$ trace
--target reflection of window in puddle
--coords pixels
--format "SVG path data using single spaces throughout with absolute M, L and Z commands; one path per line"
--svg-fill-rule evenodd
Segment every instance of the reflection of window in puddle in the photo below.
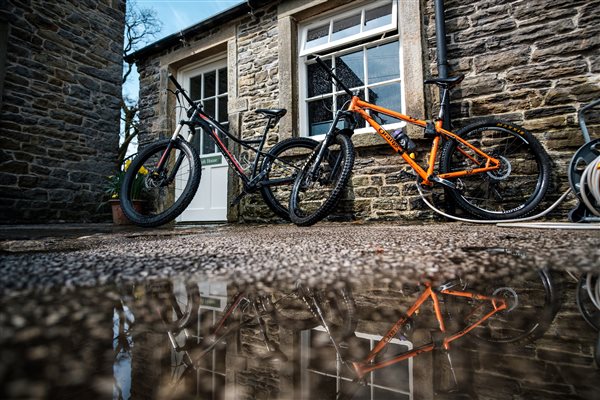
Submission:
M 318 327 L 312 330 L 306 330 L 301 332 L 301 398 L 334 398 L 342 384 L 346 385 L 356 378 L 354 372 L 344 365 L 338 356 L 329 336 L 323 327 Z M 353 399 L 413 399 L 413 358 L 402 361 L 364 375 L 366 386 L 360 386 Z M 381 354 L 382 359 L 387 359 L 410 350 L 414 347 L 411 342 L 394 338 Z M 359 341 L 355 344 L 371 350 L 382 337 L 377 335 L 355 332 Z
M 172 383 L 183 392 L 204 398 L 221 399 L 225 398 L 226 359 L 227 345 L 230 338 L 226 338 L 202 357 L 194 360 L 197 367 L 196 371 L 189 371 L 191 367 L 184 362 L 185 352 L 172 349 L 171 353 L 171 369 Z M 200 282 L 198 286 L 200 294 L 197 323 L 180 332 L 175 339 L 180 345 L 190 341 L 192 345 L 202 343 L 211 332 L 211 328 L 219 321 L 227 303 L 227 283 L 212 283 Z M 180 304 L 187 301 L 184 284 L 176 281 L 174 293 Z

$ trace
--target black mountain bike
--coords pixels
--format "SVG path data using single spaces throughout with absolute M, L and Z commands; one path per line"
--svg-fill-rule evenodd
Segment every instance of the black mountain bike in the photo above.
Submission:
M 262 138 L 246 140 L 238 139 L 212 117 L 205 112 L 200 101 L 193 101 L 172 75 L 168 76 L 176 88 L 175 93 L 178 103 L 182 105 L 181 94 L 187 102 L 187 120 L 181 120 L 171 138 L 157 141 L 146 146 L 132 162 L 126 172 L 120 192 L 121 206 L 126 216 L 135 224 L 146 227 L 155 227 L 171 221 L 183 212 L 196 194 L 201 179 L 201 162 L 198 154 L 191 142 L 199 127 L 213 139 L 219 150 L 242 181 L 243 187 L 241 193 L 233 201 L 231 205 L 237 204 L 246 194 L 260 192 L 265 202 L 275 214 L 285 219 L 289 219 L 288 206 L 290 188 L 305 158 L 319 143 L 309 138 L 291 138 L 281 141 L 267 152 L 263 151 L 268 133 L 286 113 L 286 109 L 258 109 L 254 111 L 268 118 Z M 227 144 L 228 138 L 257 155 L 247 172 L 240 162 L 229 150 Z M 142 209 L 134 208 L 135 194 L 143 192 Z M 190 134 L 186 140 L 181 133 L 184 126 L 188 126 Z

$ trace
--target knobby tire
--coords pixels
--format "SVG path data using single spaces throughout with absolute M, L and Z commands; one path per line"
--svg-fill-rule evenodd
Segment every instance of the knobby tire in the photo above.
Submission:
M 350 177 L 354 162 L 354 147 L 349 136 L 342 134 L 337 134 L 330 146 L 339 146 L 339 150 L 327 149 L 323 160 L 316 160 L 320 146 L 311 154 L 304 167 L 297 177 L 293 185 L 290 199 L 289 212 L 291 221 L 300 226 L 310 226 L 328 216 L 334 209 L 343 194 L 344 189 Z M 319 170 L 316 177 L 308 177 L 312 164 L 319 162 Z M 325 183 L 331 184 L 330 194 L 326 194 L 321 204 L 318 195 L 324 191 Z M 308 200 L 308 205 L 314 205 L 317 209 L 309 211 L 304 210 L 304 199 Z
M 179 137 L 174 141 L 172 149 L 166 160 L 166 167 L 162 175 L 154 177 L 153 170 L 166 149 L 170 139 L 161 140 L 145 147 L 131 163 L 125 175 L 120 193 L 121 206 L 124 213 L 130 221 L 137 225 L 145 227 L 154 227 L 162 225 L 171 221 L 181 214 L 191 202 L 197 191 L 200 182 L 201 168 L 197 152 L 189 143 Z M 144 209 L 140 212 L 134 208 L 132 193 L 135 185 L 139 185 L 142 177 L 145 195 L 144 202 Z M 177 157 L 183 153 L 183 160 L 178 169 L 176 178 L 169 183 L 166 178 L 171 175 Z M 176 194 L 176 180 L 178 180 L 185 185 L 178 186 Z M 168 199 L 175 196 L 175 200 L 171 203 Z M 143 175 L 141 171 L 149 171 Z
M 290 138 L 280 142 L 271 149 L 263 160 L 261 167 L 261 172 L 265 172 L 264 180 L 277 179 L 288 177 L 292 179 L 290 183 L 276 186 L 261 186 L 261 194 L 268 207 L 278 216 L 286 220 L 290 221 L 289 210 L 289 196 L 291 191 L 291 187 L 307 156 L 307 151 L 311 152 L 318 146 L 319 142 L 309 138 Z
M 460 208 L 477 218 L 493 220 L 500 220 L 524 217 L 532 213 L 541 202 L 548 189 L 550 178 L 550 160 L 540 142 L 528 131 L 517 125 L 495 119 L 488 119 L 470 125 L 458 131 L 457 135 L 494 157 L 501 160 L 501 168 L 497 171 L 472 174 L 453 180 L 458 187 L 446 191 Z M 440 156 L 440 173 L 445 173 L 472 168 L 476 166 L 458 150 L 467 148 L 455 140 L 447 140 L 443 147 Z

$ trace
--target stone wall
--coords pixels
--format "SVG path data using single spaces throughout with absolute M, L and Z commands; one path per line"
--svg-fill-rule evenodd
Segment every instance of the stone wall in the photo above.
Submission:
M 600 1 L 571 0 L 531 1 L 518 0 L 506 1 L 484 0 L 465 2 L 451 0 L 445 1 L 449 70 L 449 75 L 462 73 L 467 76 L 452 96 L 452 110 L 453 120 L 457 126 L 463 126 L 471 120 L 492 115 L 515 122 L 530 130 L 542 142 L 553 162 L 553 177 L 549 200 L 554 200 L 568 188 L 567 168 L 573 154 L 583 143 L 576 113 L 580 107 L 600 97 L 600 29 L 595 18 L 600 12 Z M 429 53 L 431 75 L 436 75 L 435 31 L 433 1 L 425 0 L 425 27 Z M 600 137 L 600 112 L 589 114 L 589 127 L 592 137 Z M 554 216 L 563 218 L 570 207 L 565 204 Z
M 108 220 L 108 213 L 97 210 L 105 198 L 106 177 L 114 172 L 119 136 L 119 124 L 124 16 L 125 4 L 124 0 L 72 1 L 7 0 L 0 9 L 0 18 L 7 26 L 7 50 L 3 83 L 0 122 L 0 222 L 5 223 L 82 222 Z
M 449 68 L 450 74 L 465 73 L 466 79 L 452 94 L 452 115 L 454 126 L 460 127 L 478 119 L 495 115 L 524 126 L 541 141 L 553 161 L 552 181 L 548 196 L 542 206 L 547 206 L 568 188 L 567 167 L 573 154 L 583 142 L 577 119 L 577 110 L 600 95 L 600 65 L 598 51 L 600 44 L 600 27 L 593 23 L 594 16 L 600 12 L 600 1 L 569 0 L 535 1 L 513 0 L 509 1 L 479 0 L 467 3 L 449 0 L 445 1 Z M 230 111 L 235 110 L 231 127 L 237 127 L 247 137 L 262 133 L 263 119 L 253 113 L 254 108 L 278 107 L 289 94 L 280 91 L 293 85 L 279 81 L 281 76 L 295 76 L 292 72 L 279 70 L 286 65 L 278 58 L 281 53 L 278 26 L 278 10 L 285 9 L 286 2 L 275 3 L 256 10 L 252 14 L 230 23 L 235 26 L 235 60 L 228 59 L 229 66 L 237 85 L 235 93 L 230 93 Z M 422 203 L 406 164 L 387 146 L 373 145 L 374 141 L 355 141 L 357 156 L 350 187 L 333 218 L 369 220 L 430 219 L 437 217 Z M 165 77 L 160 76 L 160 59 L 177 50 L 177 48 L 163 51 L 140 63 L 142 95 L 142 120 L 148 133 L 167 132 L 166 100 L 157 93 L 157 82 Z M 422 24 L 426 77 L 437 75 L 433 0 L 413 0 L 421 8 Z M 239 220 L 252 222 L 269 220 L 274 217 L 257 194 L 245 198 L 240 205 Z M 426 164 L 430 142 L 413 133 L 413 140 L 418 144 L 417 156 L 422 165 Z M 426 115 L 412 115 L 429 118 L 437 113 L 437 91 L 427 89 Z M 600 116 L 596 111 L 588 117 L 591 137 L 600 136 Z M 199 46 L 218 29 L 213 27 L 213 32 L 205 32 L 185 41 L 190 47 Z M 572 201 L 550 215 L 562 219 L 572 206 Z M 269 144 L 298 132 L 280 132 L 275 130 Z M 439 206 L 445 206 L 443 190 L 436 190 L 433 195 Z M 298 126 L 296 120 L 289 126 Z

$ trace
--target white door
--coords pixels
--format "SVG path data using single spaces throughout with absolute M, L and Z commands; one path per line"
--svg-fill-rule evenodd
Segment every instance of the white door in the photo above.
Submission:
M 187 209 L 177 218 L 177 222 L 197 222 L 226 221 L 228 208 L 227 199 L 228 165 L 225 159 L 219 151 L 211 137 L 207 134 L 198 129 L 192 143 L 200 155 L 202 167 L 201 179 L 198 191 Z M 214 117 L 218 122 L 227 127 L 228 123 L 227 106 L 227 71 L 226 58 L 213 63 L 183 70 L 178 75 L 178 80 L 193 100 L 201 100 L 206 113 Z M 180 109 L 177 114 L 179 119 L 185 119 L 184 110 Z M 227 143 L 224 137 L 223 142 Z

